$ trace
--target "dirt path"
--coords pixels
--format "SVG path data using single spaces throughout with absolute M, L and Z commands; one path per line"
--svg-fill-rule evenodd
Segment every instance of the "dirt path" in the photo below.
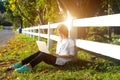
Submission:
M 1 31 L 0 32 L 0 46 L 1 46 L 5 45 L 6 41 L 7 41 L 14 36 L 15 36 L 15 33 L 13 32 L 11 27 L 3 27 L 5 28 Z

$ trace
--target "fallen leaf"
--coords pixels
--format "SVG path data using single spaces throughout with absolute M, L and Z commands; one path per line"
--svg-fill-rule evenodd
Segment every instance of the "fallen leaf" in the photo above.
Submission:
M 2 53 L 0 53 L 0 57 L 2 57 Z

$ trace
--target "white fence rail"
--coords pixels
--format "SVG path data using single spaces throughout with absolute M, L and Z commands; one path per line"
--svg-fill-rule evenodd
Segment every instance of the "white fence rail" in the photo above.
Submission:
M 90 18 L 80 19 L 71 20 L 71 21 L 72 22 L 68 24 L 72 24 L 73 25 L 69 25 L 67 24 L 69 23 L 63 22 L 51 24 L 49 22 L 48 25 L 35 26 L 28 28 L 26 28 L 22 29 L 22 33 L 25 34 L 33 36 L 43 37 L 48 39 L 48 46 L 50 46 L 50 40 L 54 40 L 56 41 L 58 40 L 58 36 L 56 36 L 52 34 L 51 34 L 50 30 L 56 28 L 58 24 L 66 24 L 66 25 L 74 27 L 78 27 L 83 26 L 81 27 L 85 26 L 84 27 L 88 26 L 86 27 L 90 26 L 89 27 L 93 26 L 91 27 L 97 26 L 101 27 L 102 26 L 107 26 L 105 27 L 114 26 L 112 27 L 116 26 L 120 26 L 120 14 L 115 14 L 113 15 L 103 16 Z M 114 58 L 120 60 L 120 47 L 119 45 L 115 45 L 104 43 L 90 41 L 78 39 L 75 39 L 76 43 L 76 46 L 83 49 L 94 52 L 100 54 Z M 40 33 L 40 29 L 48 29 L 48 34 L 44 34 Z M 38 33 L 34 33 L 36 32 L 33 30 L 38 30 Z

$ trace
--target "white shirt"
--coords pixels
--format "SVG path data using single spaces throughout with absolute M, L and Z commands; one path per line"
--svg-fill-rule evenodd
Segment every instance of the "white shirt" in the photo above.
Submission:
M 57 43 L 56 54 L 61 55 L 66 55 L 67 54 L 75 56 L 73 55 L 75 55 L 74 48 L 74 41 L 72 39 L 68 38 L 67 39 L 63 39 L 63 40 L 60 39 Z M 71 58 L 57 58 L 56 63 L 58 65 L 64 65 L 66 62 L 71 61 Z

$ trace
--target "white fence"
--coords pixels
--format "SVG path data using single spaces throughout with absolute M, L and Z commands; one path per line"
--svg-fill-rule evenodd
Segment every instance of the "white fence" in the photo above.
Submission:
M 65 24 L 67 25 L 70 27 L 78 27 L 83 26 L 81 27 L 85 26 L 84 27 L 88 26 L 86 27 L 90 26 L 89 27 L 93 26 L 91 27 L 97 26 L 101 27 L 102 26 L 107 26 L 105 27 L 114 26 L 112 27 L 116 26 L 120 26 L 120 14 L 116 14 L 112 15 L 104 16 L 89 18 L 79 19 L 75 19 L 70 21 L 69 24 L 69 26 L 68 23 L 68 22 L 65 21 L 65 22 L 56 23 L 52 24 L 48 23 L 48 25 L 35 26 L 28 28 L 26 28 L 22 29 L 22 33 L 25 34 L 33 36 L 36 36 L 43 37 L 48 39 L 48 47 L 50 47 L 50 41 L 53 40 L 57 41 L 58 40 L 58 36 L 56 36 L 52 34 L 51 33 L 51 29 L 52 29 L 56 28 L 58 24 Z M 83 49 L 94 52 L 100 54 L 114 58 L 120 60 L 120 46 L 118 45 L 109 44 L 105 43 L 96 42 L 84 40 L 79 39 L 75 39 L 76 43 L 76 46 Z M 40 29 L 48 29 L 48 34 L 42 34 L 40 31 Z M 34 33 L 36 32 L 33 30 L 38 30 L 38 33 Z

